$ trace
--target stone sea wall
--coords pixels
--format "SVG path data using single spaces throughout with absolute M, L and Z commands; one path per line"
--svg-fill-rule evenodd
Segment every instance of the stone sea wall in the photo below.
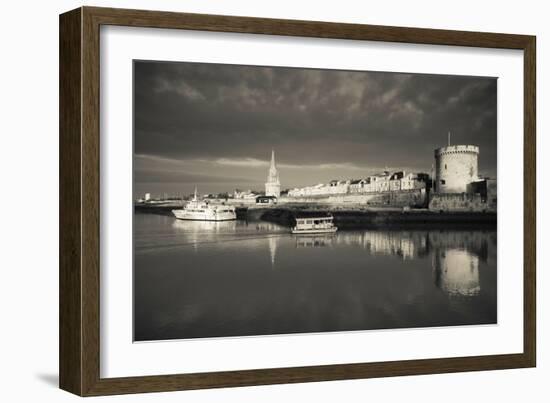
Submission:
M 444 229 L 453 226 L 473 227 L 486 226 L 492 228 L 496 225 L 497 219 L 496 213 L 486 212 L 434 212 L 426 209 L 420 210 L 398 211 L 381 210 L 377 211 L 367 210 L 332 210 L 328 208 L 323 211 L 331 211 L 336 226 L 341 229 L 346 228 L 358 228 L 371 227 L 406 226 L 410 225 L 416 227 L 426 225 L 432 228 L 440 228 Z M 301 210 L 291 207 L 252 210 L 248 212 L 249 219 L 257 219 L 274 222 L 284 225 L 290 226 L 294 225 L 294 216 Z
M 430 211 L 439 212 L 447 212 L 451 211 L 456 212 L 496 212 L 496 203 L 494 204 L 484 202 L 480 194 L 454 193 L 449 193 L 445 194 L 434 194 L 430 199 L 429 205 L 428 207 Z
M 359 205 L 369 207 L 414 207 L 421 208 L 427 206 L 427 194 L 425 189 L 414 189 L 410 190 L 406 190 L 382 192 L 377 192 L 361 194 L 344 194 L 315 196 L 293 197 L 281 197 L 278 204 L 286 204 L 307 203 L 314 204 L 337 205 L 345 206 L 348 205 Z

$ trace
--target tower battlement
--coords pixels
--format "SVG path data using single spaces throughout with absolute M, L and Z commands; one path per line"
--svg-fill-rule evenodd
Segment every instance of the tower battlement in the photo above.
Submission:
M 446 146 L 434 150 L 435 158 L 444 154 L 449 154 L 470 153 L 479 154 L 479 147 L 472 145 L 454 145 L 450 146 Z

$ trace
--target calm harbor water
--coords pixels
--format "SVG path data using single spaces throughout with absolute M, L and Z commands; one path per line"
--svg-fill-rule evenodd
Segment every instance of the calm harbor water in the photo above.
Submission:
M 497 323 L 496 229 L 467 230 L 447 229 L 342 230 L 333 235 L 313 236 L 291 235 L 287 227 L 260 221 L 204 222 L 178 221 L 171 217 L 151 214 L 135 214 L 134 221 L 134 335 L 136 341 L 234 336 L 402 328 Z

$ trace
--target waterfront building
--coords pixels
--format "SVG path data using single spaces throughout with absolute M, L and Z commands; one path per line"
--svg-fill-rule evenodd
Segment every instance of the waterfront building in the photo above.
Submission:
M 486 203 L 492 208 L 496 209 L 497 199 L 497 183 L 496 179 L 486 178 L 482 178 L 478 180 L 469 184 L 468 189 L 468 193 L 479 194 L 481 198 L 482 202 Z
M 365 190 L 373 192 L 382 192 L 389 191 L 389 186 L 390 174 L 387 170 L 383 172 L 370 177 L 370 186 Z
M 280 184 L 278 171 L 275 164 L 275 159 L 274 152 L 272 149 L 271 161 L 270 168 L 268 174 L 267 181 L 265 184 L 265 195 L 268 196 L 280 197 Z
M 364 178 L 366 179 L 355 179 L 350 181 L 349 190 L 350 193 L 361 193 L 365 187 L 365 185 L 368 185 L 369 183 L 368 179 Z
M 288 197 L 328 196 L 333 195 L 379 193 L 394 191 L 400 191 L 426 189 L 430 177 L 424 173 L 407 173 L 404 171 L 398 171 L 394 172 L 384 171 L 384 172 L 359 179 L 347 180 L 335 180 L 331 181 L 327 184 L 321 184 L 288 190 Z
M 496 211 L 497 205 L 497 191 L 496 180 L 480 178 L 478 174 L 478 165 L 479 147 L 472 145 L 450 145 L 450 139 L 449 144 L 445 147 L 434 149 L 435 164 L 434 191 L 430 198 L 428 209 L 435 211 Z
M 472 145 L 447 145 L 449 146 L 439 148 L 434 151 L 435 159 L 435 182 L 434 184 L 436 193 L 467 193 L 469 184 L 478 180 L 478 163 L 479 147 Z
M 233 193 L 233 198 L 236 199 L 251 200 L 255 200 L 258 195 L 258 194 L 249 189 L 250 190 L 246 190 L 242 191 L 238 189 L 234 189 L 236 190 Z
M 422 172 L 407 172 L 403 170 L 391 171 L 387 168 L 379 173 L 355 179 L 335 179 L 328 182 L 288 190 L 283 199 L 290 202 L 294 199 L 326 200 L 335 203 L 363 203 L 371 205 L 428 207 L 431 211 L 474 211 L 489 212 L 496 211 L 497 194 L 496 189 L 496 180 L 479 177 L 478 168 L 479 147 L 474 145 L 450 145 L 450 135 L 448 145 L 434 150 L 435 162 L 435 170 L 432 164 L 432 175 Z M 280 198 L 280 184 L 273 151 L 265 190 L 265 195 Z M 261 203 L 270 203 L 268 199 Z
M 334 180 L 329 183 L 329 194 L 343 194 L 348 193 L 349 190 L 350 180 Z

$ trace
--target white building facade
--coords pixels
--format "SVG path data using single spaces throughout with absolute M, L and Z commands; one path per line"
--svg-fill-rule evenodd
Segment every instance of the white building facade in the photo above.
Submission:
M 393 191 L 401 191 L 408 190 L 425 189 L 428 179 L 427 174 L 415 173 L 406 173 L 402 171 L 392 173 L 385 171 L 382 173 L 355 180 L 334 180 L 326 184 L 321 184 L 288 190 L 288 197 L 301 197 L 350 194 L 379 193 Z

